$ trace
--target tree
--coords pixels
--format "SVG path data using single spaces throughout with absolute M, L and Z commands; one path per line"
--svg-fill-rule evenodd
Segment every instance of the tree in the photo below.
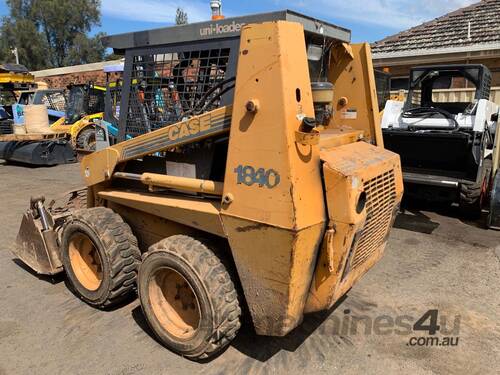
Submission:
M 45 41 L 32 22 L 26 20 L 22 20 L 18 22 L 13 22 L 4 17 L 0 31 L 0 63 L 15 63 L 15 57 L 11 51 L 17 46 L 20 63 L 32 70 L 39 70 L 48 67 L 47 62 L 47 50 Z
M 102 61 L 105 56 L 105 48 L 100 41 L 101 33 L 93 37 L 87 36 L 93 26 L 100 24 L 100 0 L 6 0 L 11 16 L 3 18 L 0 28 L 0 58 L 2 62 L 13 62 L 13 57 L 10 51 L 15 45 L 19 52 L 20 62 L 32 70 Z
M 100 39 L 106 34 L 102 33 L 97 33 L 94 37 L 90 38 L 83 34 L 79 34 L 75 36 L 72 47 L 68 49 L 68 54 L 65 60 L 67 65 L 75 65 L 101 61 L 105 58 L 106 49 Z
M 175 21 L 176 25 L 183 25 L 188 23 L 188 16 L 186 12 L 181 8 L 177 8 L 176 12 L 176 16 Z

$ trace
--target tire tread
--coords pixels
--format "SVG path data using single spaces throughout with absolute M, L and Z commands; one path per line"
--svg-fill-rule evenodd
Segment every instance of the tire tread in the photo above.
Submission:
M 96 304 L 87 301 L 93 305 L 100 308 L 108 308 L 118 304 L 127 298 L 136 291 L 136 281 L 139 267 L 141 260 L 141 255 L 136 237 L 134 236 L 130 227 L 120 216 L 109 208 L 101 207 L 96 207 L 72 212 L 72 219 L 68 222 L 79 221 L 90 227 L 97 235 L 100 239 L 103 245 L 103 250 L 109 260 L 110 268 L 110 283 L 106 299 Z
M 203 243 L 198 240 L 188 236 L 182 235 L 177 235 L 165 239 L 150 247 L 148 255 L 155 252 L 166 251 L 175 253 L 191 265 L 206 288 L 208 294 L 213 305 L 215 328 L 213 334 L 208 339 L 204 348 L 191 355 L 186 355 L 187 357 L 205 359 L 212 356 L 220 351 L 228 345 L 235 337 L 241 325 L 240 321 L 241 311 L 236 290 L 230 274 L 217 255 L 208 247 Z

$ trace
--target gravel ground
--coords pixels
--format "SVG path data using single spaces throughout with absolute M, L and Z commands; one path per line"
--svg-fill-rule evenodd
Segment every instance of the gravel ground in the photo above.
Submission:
M 1 198 L 0 212 L 0 374 L 131 374 L 202 373 L 206 374 L 231 373 L 269 373 L 288 374 L 301 373 L 384 374 L 401 373 L 430 374 L 437 373 L 498 374 L 500 370 L 500 294 L 498 290 L 500 271 L 500 232 L 482 230 L 477 224 L 459 221 L 453 208 L 440 213 L 427 211 L 415 205 L 399 216 L 392 232 L 385 257 L 351 290 L 347 297 L 329 312 L 307 316 L 303 324 L 284 338 L 257 337 L 248 326 L 243 328 L 235 341 L 222 355 L 207 363 L 197 363 L 182 358 L 161 347 L 151 336 L 137 301 L 114 311 L 104 312 L 93 309 L 74 297 L 66 287 L 63 275 L 53 279 L 38 277 L 14 259 L 9 251 L 17 233 L 23 211 L 27 208 L 29 196 L 42 194 L 51 197 L 82 185 L 77 165 L 32 169 L 0 163 Z M 427 310 L 438 310 L 440 329 L 434 337 L 422 331 L 411 331 L 413 325 Z M 411 346 L 412 338 L 437 337 L 441 343 L 450 336 L 459 343 L 455 346 Z

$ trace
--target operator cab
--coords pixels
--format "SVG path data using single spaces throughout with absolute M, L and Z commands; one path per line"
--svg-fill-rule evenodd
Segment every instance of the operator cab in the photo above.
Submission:
M 125 55 L 123 78 L 117 87 L 119 96 L 107 109 L 106 120 L 117 125 L 119 141 L 137 137 L 233 103 L 237 69 L 240 52 L 240 35 L 242 27 L 247 24 L 282 21 L 298 22 L 303 25 L 309 72 L 315 104 L 316 124 L 328 124 L 333 114 L 333 85 L 327 81 L 332 49 L 350 41 L 351 35 L 349 30 L 287 10 L 270 13 L 177 26 L 105 37 L 103 42 L 118 55 Z M 166 158 L 168 174 L 178 175 L 182 169 L 180 176 L 185 177 L 223 181 L 225 171 L 213 160 L 226 160 L 229 137 L 226 133 L 218 137 L 195 144 L 178 147 L 175 151 L 144 158 L 139 164 L 154 163 L 158 170 L 164 171 Z M 134 173 L 137 162 L 129 162 L 127 167 Z M 301 101 L 301 91 L 297 90 L 297 102 Z M 225 121 L 224 127 L 230 127 L 230 121 Z M 189 172 L 184 171 L 186 165 L 190 165 Z
M 475 115 L 479 100 L 484 99 L 488 101 L 491 81 L 491 73 L 485 66 L 481 65 L 424 67 L 412 69 L 410 77 L 410 84 L 408 96 L 404 106 L 403 118 L 408 119 L 425 117 L 433 119 L 441 117 L 451 122 L 451 127 L 472 127 L 472 121 L 457 121 L 463 119 L 468 115 Z
M 84 84 L 72 85 L 68 86 L 68 104 L 66 110 L 66 117 L 65 124 L 70 125 L 80 120 L 85 116 L 97 113 L 104 112 L 106 87 L 95 85 L 91 83 Z

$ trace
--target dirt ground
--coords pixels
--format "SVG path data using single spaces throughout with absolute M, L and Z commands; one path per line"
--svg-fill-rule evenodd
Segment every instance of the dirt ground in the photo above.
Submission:
M 350 291 L 347 297 L 329 312 L 307 316 L 303 324 L 285 338 L 257 337 L 249 327 L 243 328 L 236 340 L 222 355 L 207 363 L 197 363 L 184 359 L 161 347 L 151 336 L 137 301 L 114 311 L 104 312 L 91 308 L 79 300 L 66 288 L 63 275 L 54 279 L 37 277 L 13 258 L 9 251 L 15 239 L 22 214 L 27 207 L 30 196 L 42 193 L 51 198 L 81 184 L 77 165 L 32 169 L 4 164 L 0 162 L 0 374 L 150 374 L 193 373 L 216 374 L 222 373 L 393 374 L 498 374 L 500 370 L 500 293 L 498 288 L 500 272 L 500 232 L 482 230 L 477 224 L 459 221 L 453 208 L 441 213 L 424 211 L 415 206 L 399 216 L 391 235 L 385 258 Z M 412 329 L 413 324 L 429 310 L 437 310 L 440 329 L 433 337 L 427 332 Z M 459 342 L 454 346 L 444 346 L 447 336 Z M 434 343 L 435 336 L 442 346 L 426 346 Z

